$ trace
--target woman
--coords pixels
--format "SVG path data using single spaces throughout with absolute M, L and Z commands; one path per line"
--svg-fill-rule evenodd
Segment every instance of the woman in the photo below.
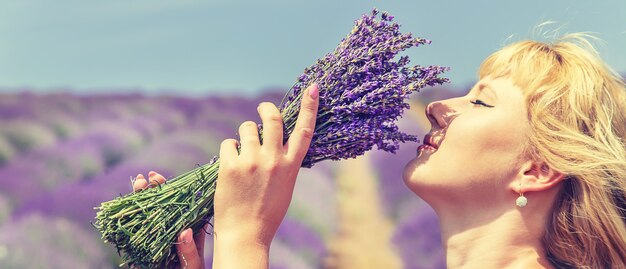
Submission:
M 417 156 L 408 163 L 404 172 L 404 181 L 409 188 L 434 208 L 439 217 L 448 268 L 626 268 L 626 92 L 624 81 L 605 65 L 582 35 L 571 35 L 554 44 L 525 41 L 512 44 L 488 57 L 480 67 L 479 81 L 466 96 L 430 103 L 425 110 L 432 127 L 417 152 Z M 282 145 L 281 115 L 273 104 L 261 103 L 258 108 L 264 127 L 264 144 L 259 144 L 255 122 L 246 122 L 239 128 L 240 142 L 230 139 L 222 143 L 220 153 L 221 164 L 215 201 L 214 268 L 267 268 L 271 241 L 288 208 L 299 166 L 310 143 L 318 101 L 318 88 L 314 85 L 307 89 L 308 98 L 304 98 L 296 130 L 286 145 Z M 179 255 L 189 268 L 203 268 L 191 231 L 185 230 L 180 236 Z M 157 174 L 152 174 L 151 180 L 165 180 Z M 237 143 L 241 143 L 241 154 L 236 153 Z

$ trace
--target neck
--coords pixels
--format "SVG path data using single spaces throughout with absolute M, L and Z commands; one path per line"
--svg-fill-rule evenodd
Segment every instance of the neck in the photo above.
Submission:
M 439 214 L 442 232 L 442 241 L 446 250 L 446 256 L 448 268 L 552 268 L 545 256 L 541 241 L 544 222 L 536 219 L 524 219 L 519 210 L 514 208 L 506 212 L 480 212 L 479 216 L 472 214 L 472 216 L 444 215 Z

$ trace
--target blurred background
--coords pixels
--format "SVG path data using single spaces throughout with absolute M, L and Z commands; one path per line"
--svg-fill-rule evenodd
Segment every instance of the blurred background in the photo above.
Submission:
M 410 109 L 400 123 L 402 130 L 422 137 L 430 127 L 423 114 L 425 103 L 462 94 L 475 82 L 475 72 L 483 59 L 507 43 L 528 38 L 543 40 L 569 32 L 591 32 L 601 39 L 595 45 L 604 60 L 618 72 L 626 73 L 626 1 L 483 1 L 291 1 L 279 0 L 257 1 L 146 1 L 8 0 L 0 2 L 0 268 L 116 268 L 120 261 L 113 247 L 102 242 L 90 223 L 95 216 L 94 206 L 131 190 L 130 176 L 155 170 L 170 178 L 206 162 L 217 153 L 220 141 L 234 136 L 239 124 L 246 120 L 258 120 L 255 107 L 260 101 L 278 102 L 307 66 L 331 51 L 351 29 L 355 20 L 375 7 L 394 15 L 404 31 L 434 41 L 431 45 L 407 50 L 413 64 L 450 66 L 450 84 L 413 95 Z M 415 155 L 416 143 L 406 143 L 396 155 L 374 151 L 354 160 L 322 163 L 301 171 L 292 203 L 271 250 L 271 268 L 445 268 L 437 221 L 431 209 L 403 186 L 401 175 L 404 164 Z M 204 254 L 210 266 L 211 247 Z

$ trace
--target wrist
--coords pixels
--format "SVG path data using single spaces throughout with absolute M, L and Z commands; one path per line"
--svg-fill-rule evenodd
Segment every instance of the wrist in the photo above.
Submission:
M 268 268 L 269 264 L 269 251 L 271 243 L 271 239 L 267 240 L 257 232 L 253 231 L 248 231 L 243 229 L 234 230 L 214 231 L 214 243 L 213 268 Z
M 253 245 L 260 248 L 269 248 L 271 244 L 271 237 L 263 235 L 263 233 L 256 231 L 249 231 L 241 229 L 234 230 L 233 228 L 229 230 L 214 230 L 213 235 L 213 239 L 215 244 L 222 244 L 235 245 L 242 244 Z
M 235 221 L 227 222 L 221 221 L 215 223 L 214 230 L 214 240 L 224 240 L 230 243 L 242 242 L 243 243 L 252 243 L 269 248 L 277 229 L 278 225 L 270 225 L 266 222 L 246 221 Z

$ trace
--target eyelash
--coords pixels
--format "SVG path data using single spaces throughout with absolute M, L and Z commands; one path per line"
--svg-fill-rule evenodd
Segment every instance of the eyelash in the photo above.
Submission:
M 480 100 L 476 99 L 477 100 L 473 100 L 469 102 L 476 105 L 481 105 L 487 107 L 494 107 L 492 106 L 487 104 Z

